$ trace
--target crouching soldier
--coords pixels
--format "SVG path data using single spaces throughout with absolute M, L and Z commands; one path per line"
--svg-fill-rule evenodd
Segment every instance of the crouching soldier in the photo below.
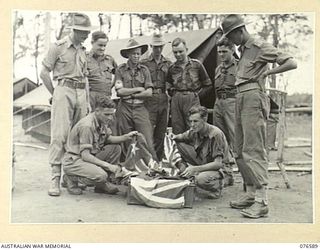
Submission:
M 207 108 L 197 105 L 193 105 L 189 111 L 189 115 L 190 129 L 181 134 L 173 135 L 172 137 L 177 143 L 177 147 L 182 159 L 177 165 L 180 170 L 181 176 L 187 178 L 194 176 L 197 186 L 207 191 L 207 198 L 219 198 L 220 196 L 224 181 L 228 181 L 227 178 L 231 178 L 231 171 L 229 163 L 230 156 L 228 144 L 225 136 L 221 130 L 217 127 L 207 123 L 208 113 Z
M 107 97 L 100 97 L 96 103 L 96 108 L 94 112 L 89 114 L 78 122 L 72 129 L 68 137 L 67 146 L 67 151 L 64 156 L 63 161 L 63 166 L 65 174 L 64 178 L 67 184 L 67 189 L 70 194 L 79 195 L 83 192 L 78 185 L 78 181 L 87 185 L 95 185 L 94 192 L 101 193 L 114 194 L 119 191 L 117 187 L 109 181 L 108 176 L 114 174 L 117 178 L 125 175 L 129 172 L 118 165 L 121 153 L 121 148 L 118 144 L 132 139 L 137 134 L 136 130 L 121 136 L 111 136 L 110 123 L 114 120 L 115 107 L 115 103 Z

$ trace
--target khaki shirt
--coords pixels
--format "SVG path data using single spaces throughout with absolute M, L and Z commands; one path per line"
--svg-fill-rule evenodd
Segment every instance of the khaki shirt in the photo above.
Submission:
M 166 81 L 169 67 L 173 63 L 162 55 L 158 64 L 151 54 L 148 58 L 141 61 L 141 64 L 147 66 L 150 72 L 152 82 L 155 88 L 165 89 L 166 87 Z
M 235 91 L 236 87 L 235 86 L 236 77 L 237 65 L 237 61 L 233 58 L 229 65 L 225 66 L 222 62 L 216 69 L 215 74 L 215 80 L 214 84 L 216 91 L 216 92 L 223 91 Z
M 213 162 L 218 156 L 222 157 L 224 163 L 229 163 L 229 150 L 227 141 L 225 136 L 221 130 L 215 126 L 206 123 L 204 130 L 200 133 L 196 133 L 190 130 L 187 131 L 181 134 L 181 138 L 179 138 L 179 141 L 182 141 L 190 145 L 192 145 L 197 153 L 197 157 L 202 160 L 205 160 L 206 163 Z
M 75 80 L 82 81 L 87 74 L 87 64 L 85 52 L 85 48 L 81 45 L 75 46 L 72 42 L 70 37 L 66 35 L 66 37 L 58 41 L 51 45 L 47 54 L 42 63 L 50 72 L 53 71 L 53 80 L 58 80 L 66 78 Z
M 90 150 L 91 154 L 95 155 L 100 152 L 105 145 L 105 141 L 111 134 L 111 130 L 105 126 L 100 126 L 97 120 L 94 112 L 83 118 L 74 126 L 69 134 L 66 146 L 66 151 L 73 154 L 80 155 L 83 150 L 88 149 Z
M 91 52 L 87 54 L 88 68 L 88 78 L 90 90 L 91 91 L 101 92 L 109 96 L 111 96 L 111 89 L 113 85 L 112 76 L 115 72 L 117 65 L 115 61 L 112 56 L 108 55 L 104 55 L 100 57 L 96 56 L 91 50 Z
M 149 88 L 153 88 L 153 85 L 151 79 L 150 73 L 147 67 L 146 66 L 139 63 L 134 69 L 129 60 L 127 63 L 122 64 L 116 69 L 115 78 L 115 88 L 118 89 L 123 87 L 125 88 L 144 87 L 145 89 Z
M 250 37 L 246 44 L 240 47 L 241 57 L 238 63 L 238 68 L 236 76 L 236 81 L 235 86 L 244 83 L 253 82 L 253 79 L 257 79 L 261 74 L 268 70 L 268 63 L 276 63 L 281 65 L 287 60 L 292 57 L 280 51 L 276 48 L 270 44 L 266 42 L 254 39 L 255 38 Z
M 171 88 L 177 90 L 184 90 L 195 91 L 199 90 L 204 86 L 211 86 L 211 81 L 202 63 L 196 59 L 192 59 L 188 57 L 188 61 L 185 67 L 181 67 L 176 61 L 169 69 L 167 80 L 169 84 L 169 89 Z

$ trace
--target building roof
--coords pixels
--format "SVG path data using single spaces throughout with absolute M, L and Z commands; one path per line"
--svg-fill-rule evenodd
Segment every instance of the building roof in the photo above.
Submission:
M 23 96 L 17 99 L 13 102 L 13 107 L 23 108 L 28 106 L 32 107 L 31 106 L 43 109 L 50 109 L 49 99 L 51 95 L 44 85 L 40 85 L 40 86 L 31 91 Z

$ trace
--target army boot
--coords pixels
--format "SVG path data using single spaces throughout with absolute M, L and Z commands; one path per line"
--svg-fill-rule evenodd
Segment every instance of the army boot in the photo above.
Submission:
M 61 165 L 52 165 L 51 174 L 51 185 L 48 191 L 48 195 L 53 196 L 60 196 L 60 185 L 61 169 Z
M 232 208 L 241 209 L 247 208 L 253 205 L 255 201 L 255 197 L 256 189 L 254 186 L 247 186 L 247 191 L 244 195 L 240 196 L 240 198 L 239 199 L 235 201 L 231 201 L 230 204 L 230 205 Z
M 82 194 L 82 190 L 78 185 L 78 178 L 77 176 L 65 175 L 65 177 L 64 177 L 67 184 L 67 189 L 69 193 L 69 194 L 74 195 L 80 195 Z
M 105 182 L 107 183 L 102 183 L 96 184 L 95 189 L 94 187 L 94 192 L 96 193 L 113 194 L 111 195 L 118 193 L 119 191 L 119 190 L 116 185 L 113 184 L 109 182 Z

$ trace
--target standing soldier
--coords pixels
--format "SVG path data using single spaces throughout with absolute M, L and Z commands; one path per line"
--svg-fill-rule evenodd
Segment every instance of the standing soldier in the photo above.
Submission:
M 133 39 L 128 40 L 127 47 L 119 51 L 124 58 L 128 58 L 127 63 L 122 64 L 117 68 L 115 76 L 115 87 L 117 94 L 121 99 L 117 111 L 117 119 L 119 131 L 120 134 L 126 134 L 131 131 L 135 130 L 143 134 L 145 138 L 150 151 L 154 159 L 157 160 L 157 156 L 154 149 L 151 123 L 149 117 L 149 113 L 144 104 L 144 100 L 152 96 L 152 92 L 153 86 L 148 68 L 140 63 L 140 57 L 148 50 L 148 45 L 145 44 L 141 45 Z M 124 147 L 123 154 L 126 155 L 128 150 L 129 143 L 124 143 Z
M 189 58 L 187 54 L 187 46 L 185 40 L 177 38 L 172 41 L 172 50 L 175 57 L 176 61 L 169 69 L 167 80 L 169 85 L 168 89 L 169 93 L 172 97 L 171 104 L 171 115 L 172 129 L 174 134 L 179 134 L 184 132 L 189 128 L 188 113 L 191 106 L 198 104 L 200 105 L 200 100 L 212 86 L 211 81 L 202 63 L 198 60 Z
M 108 42 L 108 37 L 104 32 L 100 31 L 96 31 L 92 33 L 92 47 L 91 51 L 87 54 L 88 66 L 88 75 L 90 98 L 90 105 L 93 112 L 96 106 L 96 102 L 99 97 L 103 96 L 107 96 L 111 98 L 112 77 L 115 73 L 115 69 L 118 67 L 115 61 L 112 56 L 105 54 L 106 46 Z
M 234 139 L 235 117 L 235 102 L 236 88 L 235 83 L 236 79 L 235 76 L 236 72 L 237 62 L 233 55 L 234 51 L 234 44 L 225 38 L 219 42 L 217 50 L 221 61 L 221 63 L 216 69 L 215 76 L 215 80 L 214 84 L 215 88 L 216 99 L 213 112 L 213 124 L 222 130 L 226 137 L 231 151 L 233 156 L 234 146 Z M 230 183 L 225 183 L 232 185 L 233 183 L 232 172 L 232 168 L 230 171 Z
M 227 37 L 230 41 L 240 46 L 241 56 L 238 65 L 235 84 L 237 88 L 236 103 L 235 144 L 235 149 L 237 164 L 247 187 L 247 193 L 235 201 L 229 202 L 232 208 L 242 209 L 241 214 L 246 217 L 253 218 L 260 218 L 268 215 L 267 187 L 268 183 L 268 162 L 266 144 L 266 126 L 269 109 L 269 101 L 265 91 L 265 79 L 267 76 L 287 71 L 297 67 L 296 62 L 288 55 L 281 52 L 276 48 L 266 42 L 254 39 L 248 32 L 245 26 L 245 23 L 241 16 L 236 14 L 231 14 L 226 16 L 221 25 L 224 33 L 223 37 Z M 276 63 L 280 65 L 269 70 L 268 63 Z
M 92 27 L 88 16 L 80 13 L 73 13 L 73 24 L 70 28 L 74 29 L 70 35 L 54 43 L 50 48 L 47 55 L 43 61 L 43 68 L 40 75 L 49 92 L 53 95 L 51 115 L 51 140 L 49 152 L 49 162 L 52 168 L 52 179 L 50 188 L 48 194 L 52 196 L 60 196 L 61 161 L 65 151 L 65 145 L 69 131 L 81 118 L 85 116 L 89 108 L 88 95 L 88 86 L 86 77 L 87 69 L 85 50 L 81 43 L 86 40 L 90 32 L 95 27 Z M 53 80 L 57 81 L 57 85 L 54 89 L 50 74 L 51 70 L 53 73 Z
M 159 160 L 163 158 L 164 144 L 164 139 L 167 127 L 168 119 L 168 97 L 166 93 L 166 80 L 169 67 L 171 64 L 171 62 L 161 54 L 164 46 L 166 43 L 163 38 L 161 34 L 154 34 L 152 38 L 151 44 L 152 52 L 148 58 L 141 61 L 143 65 L 147 66 L 150 72 L 153 85 L 154 85 L 152 97 L 146 99 L 145 104 L 149 112 L 150 119 L 153 130 L 153 138 L 157 155 Z

